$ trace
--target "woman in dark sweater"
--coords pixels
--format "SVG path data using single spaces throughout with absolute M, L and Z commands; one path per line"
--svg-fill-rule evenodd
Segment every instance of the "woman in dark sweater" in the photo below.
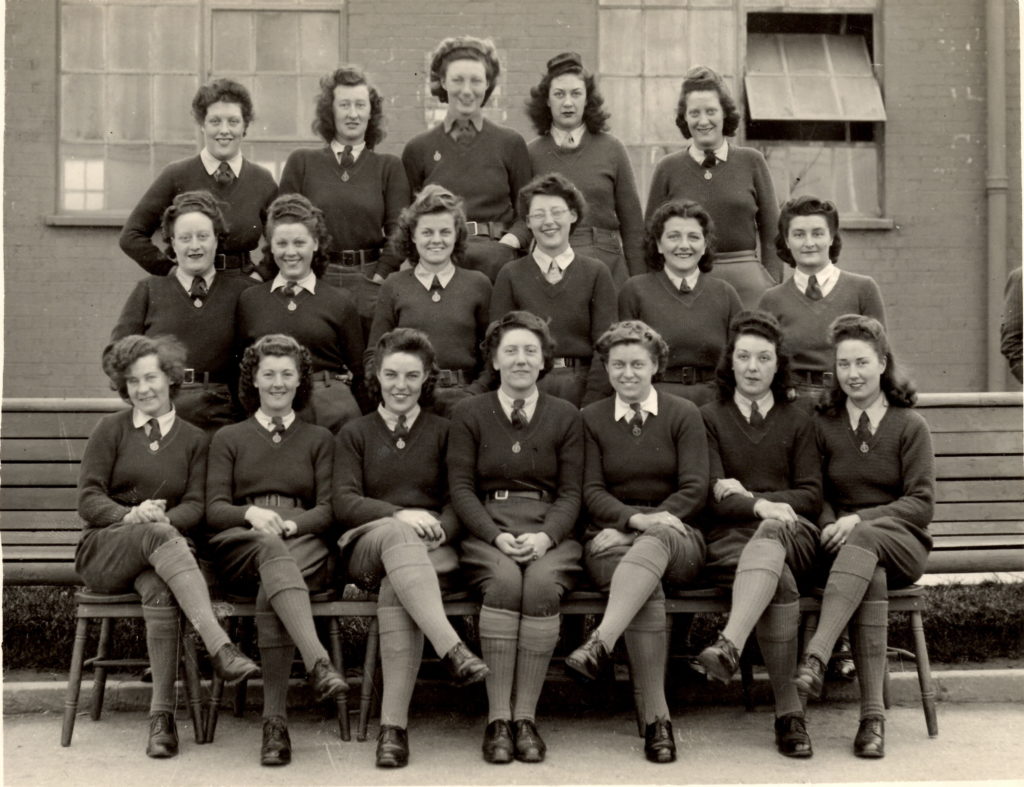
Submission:
M 567 401 L 539 392 L 536 380 L 553 366 L 552 341 L 545 322 L 529 312 L 511 312 L 489 326 L 485 341 L 487 357 L 501 378 L 499 390 L 464 400 L 455 408 L 449 444 L 448 467 L 452 504 L 468 534 L 460 544 L 462 567 L 472 587 L 482 596 L 479 630 L 483 655 L 491 671 L 486 683 L 490 711 L 483 744 L 484 759 L 490 763 L 541 762 L 547 749 L 536 728 L 536 706 L 559 633 L 561 596 L 573 586 L 580 569 L 581 546 L 571 537 L 579 514 L 583 459 L 582 430 L 578 412 Z
M 567 657 L 566 665 L 578 675 L 592 680 L 610 667 L 610 652 L 624 633 L 635 683 L 641 691 L 645 728 L 645 756 L 652 762 L 666 763 L 676 760 L 675 743 L 664 688 L 667 647 L 665 631 L 665 599 L 662 582 L 685 586 L 697 577 L 704 561 L 705 545 L 699 532 L 690 524 L 705 502 L 708 482 L 707 445 L 698 410 L 691 402 L 659 391 L 652 386 L 653 375 L 665 363 L 669 350 L 659 334 L 641 321 L 616 322 L 600 339 L 596 347 L 616 394 L 583 409 L 585 444 L 584 494 L 588 515 L 585 556 L 587 570 L 599 589 L 609 594 L 606 612 L 586 643 Z
M 183 378 L 186 351 L 174 338 L 128 335 L 107 347 L 102 364 L 114 388 L 133 408 L 102 418 L 91 435 L 83 455 L 78 486 L 78 512 L 84 528 L 75 556 L 75 569 L 90 589 L 109 594 L 134 590 L 141 596 L 152 679 L 149 734 L 146 753 L 153 758 L 173 757 L 179 750 L 174 718 L 174 684 L 177 674 L 180 606 L 203 640 L 218 675 L 228 681 L 254 676 L 259 669 L 231 643 L 214 616 L 206 583 L 193 556 L 186 536 L 198 525 L 203 516 L 207 439 L 202 431 L 177 417 L 171 401 Z
M 831 324 L 830 337 L 835 350 L 836 386 L 818 406 L 815 422 L 819 452 L 822 457 L 825 499 L 820 540 L 822 550 L 833 559 L 825 588 L 818 628 L 808 645 L 794 681 L 812 697 L 820 693 L 826 661 L 839 634 L 851 623 L 854 656 L 861 693 L 860 725 L 853 744 L 856 757 L 877 758 L 884 756 L 883 684 L 886 669 L 888 590 L 910 585 L 922 575 L 933 542 L 928 529 L 934 510 L 934 459 L 929 431 L 923 418 L 911 409 L 917 399 L 913 386 L 899 373 L 882 325 L 874 318 L 846 314 Z
M 530 158 L 523 138 L 515 131 L 495 124 L 483 117 L 482 110 L 495 88 L 501 68 L 493 42 L 468 36 L 444 39 L 433 52 L 430 65 L 430 93 L 449 106 L 444 120 L 434 128 L 415 137 L 406 144 L 401 156 L 413 194 L 429 183 L 440 184 L 465 200 L 470 236 L 463 266 L 486 273 L 493 282 L 501 267 L 517 256 L 517 249 L 525 249 L 529 241 L 529 234 L 521 217 L 516 215 L 516 196 L 531 178 Z
M 377 366 L 371 387 L 381 400 L 377 411 L 347 424 L 336 440 L 333 491 L 334 518 L 345 530 L 340 542 L 348 580 L 379 594 L 378 613 L 383 681 L 381 720 L 376 757 L 377 767 L 403 767 L 409 762 L 408 711 L 426 635 L 459 686 L 483 680 L 489 669 L 467 649 L 445 616 L 437 574 L 449 574 L 459 566 L 454 544 L 459 525 L 448 500 L 447 477 L 444 467 L 448 438 L 448 421 L 420 408 L 429 403 L 437 370 L 433 348 L 424 332 L 400 327 L 383 335 L 376 348 Z
M 249 288 L 239 300 L 236 328 L 240 344 L 247 345 L 265 334 L 280 332 L 293 337 L 306 347 L 313 359 L 313 389 L 306 408 L 299 408 L 301 417 L 337 433 L 343 424 L 361 415 L 359 399 L 363 392 L 363 333 L 353 296 L 322 281 L 326 260 L 324 252 L 329 242 L 323 212 L 302 195 L 292 194 L 280 197 L 272 204 L 267 218 L 266 235 L 268 249 L 272 258 L 268 265 L 273 277 L 261 286 Z
M 331 485 L 333 465 L 333 439 L 326 429 L 297 419 L 295 411 L 310 394 L 312 364 L 309 352 L 289 336 L 274 334 L 263 337 L 245 351 L 241 366 L 240 397 L 252 416 L 247 420 L 221 429 L 212 440 L 207 475 L 207 551 L 219 583 L 231 592 L 256 596 L 256 621 L 264 679 L 262 765 L 284 765 L 291 761 L 291 746 L 286 723 L 288 679 L 297 646 L 314 691 L 320 699 L 345 695 L 349 687 L 332 665 L 315 631 L 308 591 L 329 588 L 332 578 L 330 550 L 324 536 L 331 526 Z
M 577 222 L 570 238 L 571 246 L 581 255 L 598 259 L 607 265 L 617 289 L 631 276 L 647 272 L 643 249 L 643 218 L 632 167 L 625 146 L 606 129 L 609 113 L 603 108 L 604 100 L 598 90 L 593 74 L 584 69 L 580 55 L 574 52 L 564 52 L 550 59 L 540 82 L 530 90 L 527 112 L 539 136 L 528 144 L 534 177 L 556 171 L 564 175 L 584 194 L 588 208 L 587 215 Z
M 661 368 L 656 388 L 686 398 L 700 405 L 712 399 L 714 372 L 720 350 L 727 342 L 729 324 L 743 307 L 733 285 L 709 275 L 717 261 L 717 233 L 710 215 L 702 206 L 690 201 L 673 201 L 658 207 L 648 222 L 645 238 L 646 262 L 653 272 L 629 279 L 619 294 L 619 318 L 642 320 L 662 335 L 670 348 L 667 367 Z
M 818 540 L 816 523 L 821 507 L 821 471 L 809 412 L 788 400 L 788 357 L 783 348 L 783 335 L 773 317 L 762 312 L 744 312 L 733 322 L 730 342 L 723 350 L 717 371 L 719 398 L 701 408 L 707 431 L 713 500 L 704 512 L 704 533 L 708 549 L 707 573 L 714 583 L 731 588 L 732 599 L 728 622 L 715 643 L 701 652 L 699 659 L 711 678 L 728 683 L 738 666 L 739 656 L 754 627 L 774 691 L 776 744 L 780 753 L 790 757 L 810 757 L 813 749 L 806 731 L 802 703 L 790 679 L 797 661 L 801 589 L 809 589 Z

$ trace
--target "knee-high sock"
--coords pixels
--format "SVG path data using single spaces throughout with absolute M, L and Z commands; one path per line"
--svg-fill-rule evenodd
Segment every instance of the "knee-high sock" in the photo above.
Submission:
M 785 561 L 785 549 L 780 541 L 768 538 L 753 538 L 744 548 L 740 556 L 733 586 L 731 607 L 727 623 L 722 633 L 737 649 L 742 650 L 751 632 L 774 596 Z
M 174 687 L 177 675 L 179 635 L 179 613 L 176 607 L 157 607 L 143 606 L 143 615 L 146 631 L 146 640 L 152 677 L 152 687 L 150 712 L 164 711 L 173 712 L 175 708 Z
M 670 557 L 668 547 L 656 538 L 641 535 L 622 559 L 613 573 L 606 610 L 597 628 L 598 636 L 610 650 L 614 648 L 616 642 L 651 595 L 660 585 Z
M 300 653 L 306 670 L 310 670 L 319 659 L 330 659 L 317 635 L 314 624 L 308 590 L 295 562 L 290 558 L 276 558 L 260 565 L 261 589 Z
M 287 692 L 295 650 L 293 642 L 286 629 L 276 613 L 269 608 L 257 609 L 256 619 L 258 644 L 260 649 L 263 684 L 263 718 L 274 716 L 287 717 Z M 266 602 L 258 598 L 258 606 L 263 606 Z
M 659 597 L 648 601 L 639 611 L 624 634 L 634 682 L 640 690 L 643 703 L 644 722 L 649 725 L 657 718 L 669 718 L 669 713 L 664 688 L 667 652 L 666 607 L 664 597 Z
M 549 664 L 557 642 L 560 628 L 560 614 L 542 617 L 522 615 L 519 630 L 519 638 L 515 670 L 515 698 L 512 715 L 513 719 L 518 720 L 524 719 L 535 720 L 537 704 L 546 679 Z
M 860 690 L 861 704 L 861 719 L 871 716 L 884 716 L 883 686 L 886 667 L 887 651 L 888 595 L 885 569 L 877 568 L 862 602 L 853 619 L 851 629 L 853 650 Z
M 216 619 L 212 609 L 210 597 L 206 582 L 183 538 L 175 538 L 166 542 L 151 553 L 150 562 L 156 572 L 170 588 L 179 606 L 202 639 L 208 652 L 212 655 L 229 642 L 229 638 Z
M 407 611 L 399 604 L 389 580 L 385 579 L 381 586 L 377 612 L 380 636 L 380 653 L 383 681 L 381 724 L 395 725 L 405 729 L 408 725 L 408 712 L 422 658 L 424 639 L 423 634 Z
M 459 637 L 445 615 L 437 575 L 424 547 L 420 543 L 396 545 L 382 552 L 382 560 L 395 593 L 401 604 L 416 623 L 420 631 L 429 639 L 437 654 L 443 657 L 459 641 Z
M 823 663 L 827 663 L 836 641 L 859 606 L 874 573 L 878 557 L 871 551 L 849 544 L 840 549 L 826 583 L 818 627 L 806 649 L 805 655 L 814 655 Z
M 489 706 L 488 722 L 500 719 L 511 720 L 511 702 L 512 688 L 516 673 L 517 645 L 519 634 L 521 616 L 519 612 L 482 606 L 479 618 L 479 628 L 482 656 L 491 671 L 485 680 Z
M 779 717 L 789 714 L 802 713 L 803 706 L 792 678 L 797 666 L 799 643 L 799 625 L 800 621 L 799 600 L 782 603 L 770 603 L 766 612 L 757 623 L 756 630 L 757 640 L 765 662 L 775 699 L 775 715 Z

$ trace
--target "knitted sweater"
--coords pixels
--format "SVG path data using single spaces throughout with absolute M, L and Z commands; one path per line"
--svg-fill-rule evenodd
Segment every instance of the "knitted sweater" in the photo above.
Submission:
M 585 442 L 584 497 L 589 518 L 587 538 L 593 537 L 600 529 L 609 528 L 625 531 L 632 515 L 654 510 L 672 513 L 685 522 L 691 522 L 704 505 L 708 488 L 708 457 L 707 444 L 698 409 L 691 401 L 658 391 L 658 415 L 648 415 L 639 437 L 633 436 L 629 418 L 614 421 L 615 397 L 610 397 L 585 407 L 582 412 Z
M 462 400 L 454 409 L 447 458 L 451 500 L 459 519 L 474 536 L 490 543 L 502 532 L 488 514 L 481 500 L 489 492 L 501 490 L 542 491 L 553 498 L 542 529 L 556 545 L 571 535 L 580 511 L 583 458 L 582 428 L 579 413 L 569 402 L 541 393 L 531 420 L 523 430 L 514 429 L 502 408 L 495 391 Z
M 145 430 L 133 426 L 132 409 L 102 417 L 90 436 L 82 458 L 78 486 L 78 512 L 86 529 L 101 528 L 120 522 L 133 506 L 150 499 L 166 499 L 166 513 L 171 525 L 186 533 L 201 521 L 203 516 L 208 441 L 205 432 L 177 417 L 170 430 L 162 438 L 158 450 L 152 451 Z
M 120 248 L 150 274 L 166 275 L 176 263 L 152 242 L 151 237 L 160 226 L 164 210 L 171 205 L 176 195 L 193 190 L 207 190 L 222 203 L 228 232 L 218 248 L 218 253 L 243 253 L 258 248 L 268 207 L 277 194 L 277 185 L 269 171 L 247 159 L 243 161 L 239 176 L 229 186 L 220 186 L 206 170 L 199 155 L 169 164 L 159 175 L 140 200 L 124 224 L 119 240 Z
M 411 201 L 409 187 L 405 172 L 397 156 L 364 149 L 348 172 L 347 178 L 332 149 L 328 146 L 317 150 L 300 148 L 289 155 L 282 173 L 279 194 L 298 193 L 305 196 L 324 212 L 332 252 L 346 250 L 383 249 L 377 272 L 384 276 L 398 268 L 402 261 L 384 242 L 397 226 L 399 214 Z
M 289 517 L 298 527 L 297 534 L 322 533 L 331 526 L 331 486 L 333 466 L 333 436 L 327 429 L 296 418 L 285 432 L 280 443 L 275 443 L 270 432 L 251 417 L 245 421 L 222 427 L 212 439 L 207 474 L 207 526 L 215 531 L 236 527 L 248 527 L 244 515 L 249 506 L 248 498 L 270 494 L 289 496 L 301 500 L 303 513 Z
M 585 216 L 577 227 L 591 226 L 620 233 L 630 276 L 648 272 L 643 247 L 644 223 L 634 175 L 625 147 L 617 138 L 607 133 L 593 134 L 587 131 L 575 149 L 562 151 L 548 133 L 529 142 L 528 146 L 534 177 L 556 171 L 570 179 L 583 194 L 586 200 Z
M 652 177 L 645 217 L 649 220 L 656 209 L 669 200 L 689 199 L 701 204 L 714 220 L 719 252 L 730 252 L 755 249 L 760 239 L 761 263 L 778 282 L 783 278 L 782 264 L 775 253 L 775 241 L 779 211 L 778 202 L 766 161 L 758 149 L 729 145 L 727 159 L 708 171 L 692 159 L 687 148 L 670 154 L 659 161 Z M 704 177 L 710 171 L 711 179 Z
M 681 295 L 663 271 L 631 278 L 623 286 L 619 294 L 619 319 L 641 319 L 660 333 L 669 346 L 668 368 L 693 366 L 711 369 L 716 366 L 721 352 L 728 340 L 728 328 L 731 321 L 742 309 L 738 294 L 729 283 L 701 273 L 693 290 Z
M 779 321 L 787 347 L 791 353 L 794 370 L 830 372 L 833 367 L 833 351 L 828 342 L 828 328 L 832 321 L 844 314 L 858 314 L 873 317 L 885 325 L 885 313 L 880 291 L 874 280 L 867 276 L 841 270 L 833 289 L 820 301 L 812 301 L 799 291 L 792 278 L 767 290 L 760 298 L 759 308 L 773 314 Z

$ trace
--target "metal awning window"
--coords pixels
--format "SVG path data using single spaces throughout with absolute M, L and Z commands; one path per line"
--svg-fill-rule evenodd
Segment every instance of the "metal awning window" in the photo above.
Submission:
M 747 68 L 745 83 L 750 120 L 762 121 L 814 120 L 848 122 L 878 122 L 886 119 L 880 88 L 874 75 L 866 43 L 861 36 L 809 34 L 749 34 L 747 42 Z

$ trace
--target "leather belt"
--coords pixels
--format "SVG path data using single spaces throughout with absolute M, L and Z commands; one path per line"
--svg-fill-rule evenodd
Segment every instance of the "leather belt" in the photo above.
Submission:
M 246 498 L 249 505 L 263 506 L 301 508 L 301 500 L 292 496 L 276 494 L 272 494 L 259 495 Z
M 185 368 L 182 384 L 187 385 L 223 384 L 227 384 L 227 376 L 219 373 L 197 370 L 193 368 Z
M 512 498 L 523 498 L 547 502 L 551 502 L 552 498 L 547 492 L 528 490 L 505 490 L 493 490 L 486 494 L 487 500 L 502 501 Z
M 436 381 L 436 385 L 444 387 L 450 387 L 460 385 L 464 385 L 469 383 L 469 375 L 463 370 L 459 369 L 455 370 L 445 369 L 438 370 L 438 376 Z
M 660 376 L 660 380 L 664 382 L 678 383 L 686 385 L 694 385 L 699 383 L 708 382 L 714 378 L 714 369 L 704 367 L 682 366 L 666 369 Z
M 311 379 L 314 384 L 321 383 L 328 387 L 334 382 L 340 382 L 347 385 L 351 385 L 353 378 L 352 373 L 347 371 L 342 373 L 327 371 L 319 371 L 312 374 Z
M 379 260 L 381 256 L 381 250 L 378 248 L 355 250 L 342 250 L 328 253 L 328 259 L 329 263 L 340 265 L 344 267 L 356 267 Z
M 586 359 L 573 357 L 557 357 L 553 359 L 553 369 L 562 368 L 573 368 L 586 366 L 588 362 Z
M 833 372 L 826 372 L 807 370 L 791 370 L 793 376 L 800 384 L 829 387 L 833 385 L 834 376 Z
M 219 253 L 214 256 L 214 270 L 237 269 L 242 268 L 250 263 L 250 256 L 248 252 L 243 252 L 239 253 Z
M 486 221 L 467 221 L 466 224 L 468 234 L 474 236 L 486 236 L 497 241 L 506 233 L 506 227 L 502 222 Z

